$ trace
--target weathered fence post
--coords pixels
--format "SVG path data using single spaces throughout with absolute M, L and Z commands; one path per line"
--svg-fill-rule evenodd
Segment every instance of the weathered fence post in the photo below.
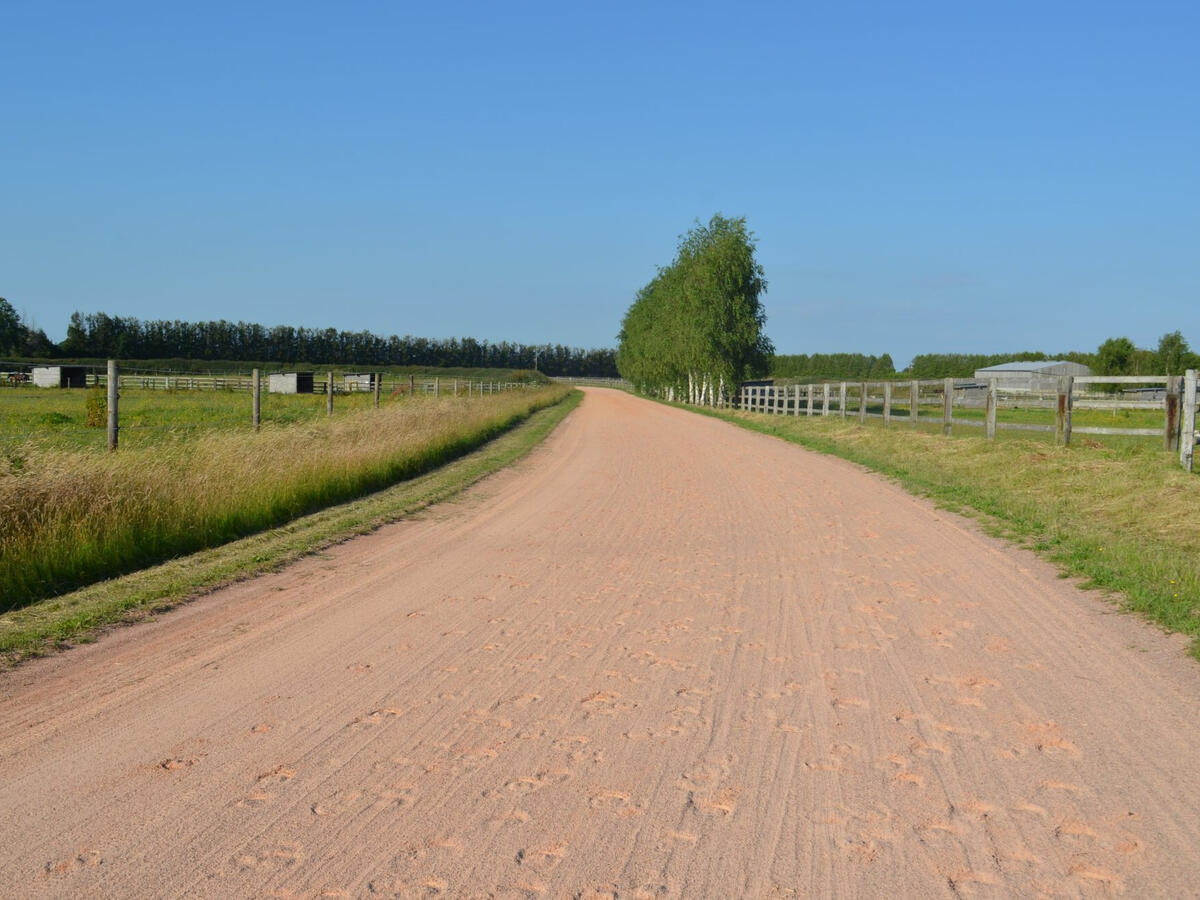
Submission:
M 997 398 L 996 379 L 989 379 L 986 400 L 985 424 L 986 436 L 987 440 L 994 440 L 996 435 L 997 407 Z
M 860 400 L 858 414 L 860 424 L 865 424 L 867 417 L 867 406 L 868 386 L 866 382 L 860 383 Z
M 1180 457 L 1183 468 L 1189 472 L 1193 471 L 1196 424 L 1197 382 L 1197 370 L 1191 369 L 1186 371 L 1184 378 L 1184 386 L 1182 404 L 1182 422 L 1180 446 Z
M 1066 446 L 1070 444 L 1071 434 L 1071 416 L 1073 381 L 1073 376 L 1060 376 L 1056 401 L 1056 442 Z
M 375 374 L 374 387 L 373 404 L 376 409 L 380 407 L 381 385 L 383 375 L 382 371 Z
M 829 416 L 830 394 L 830 384 L 826 381 L 823 385 L 823 395 L 821 416 Z
M 453 381 L 453 396 L 457 399 L 458 393 L 459 383 L 457 377 Z
M 1164 441 L 1164 449 L 1170 451 L 1176 449 L 1180 433 L 1180 424 L 1179 415 L 1181 378 L 1177 376 L 1168 376 L 1164 398 L 1165 416 Z
M 951 435 L 953 412 L 954 378 L 945 378 L 943 384 L 944 397 L 943 398 L 943 435 Z
M 119 429 L 118 406 L 119 397 L 118 372 L 117 361 L 109 359 L 107 363 L 107 441 L 109 451 L 115 451 L 118 446 L 118 435 Z
M 920 382 L 917 380 L 913 380 L 910 385 L 910 424 L 916 424 L 919 419 L 919 404 Z
M 328 374 L 328 379 L 326 387 L 327 401 L 327 416 L 332 416 L 334 403 L 333 399 L 334 393 L 334 377 L 331 369 Z
M 437 399 L 440 395 L 440 377 L 435 376 L 434 383 L 434 395 Z
M 885 428 L 890 427 L 892 391 L 892 382 L 883 382 L 883 423 Z
M 409 381 L 409 397 L 415 396 L 415 375 L 410 374 Z
M 806 415 L 810 418 L 813 414 L 814 385 L 811 383 L 806 386 Z
M 795 387 L 793 414 L 795 416 L 799 416 L 801 404 L 800 399 L 801 390 L 798 383 Z
M 261 418 L 261 383 L 260 370 L 255 367 L 252 371 L 252 422 L 255 431 L 259 431 Z
M 839 400 L 840 415 L 843 419 L 847 417 L 847 399 L 848 393 L 847 386 L 847 382 L 844 381 L 840 383 Z

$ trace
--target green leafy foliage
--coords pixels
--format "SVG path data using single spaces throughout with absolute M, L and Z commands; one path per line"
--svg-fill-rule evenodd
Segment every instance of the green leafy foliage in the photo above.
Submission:
M 768 372 L 773 347 L 764 333 L 765 314 L 759 298 L 767 290 L 763 271 L 755 258 L 755 240 L 744 218 L 728 218 L 716 213 L 707 224 L 698 224 L 680 239 L 675 260 L 638 292 L 622 323 L 617 354 L 617 368 L 639 391 L 660 395 L 700 397 Z

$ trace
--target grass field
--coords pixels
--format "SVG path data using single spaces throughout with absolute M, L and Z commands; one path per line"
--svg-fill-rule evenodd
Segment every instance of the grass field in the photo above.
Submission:
M 1081 577 L 1085 586 L 1113 591 L 1122 605 L 1170 630 L 1192 636 L 1192 653 L 1200 659 L 1200 528 L 1195 515 L 1200 506 L 1200 478 L 1182 471 L 1176 454 L 1163 451 L 1158 439 L 1079 440 L 1070 447 L 1057 447 L 1044 438 L 1011 433 L 993 443 L 982 439 L 978 430 L 960 428 L 950 438 L 910 427 L 885 428 L 875 419 L 864 426 L 835 417 L 787 417 L 701 409 L 705 413 L 865 465 L 896 479 L 904 487 L 957 511 L 978 514 L 988 529 L 1028 546 L 1061 565 L 1064 574 Z
M 103 429 L 87 429 L 72 422 L 35 426 L 29 436 L 0 439 L 0 610 L 9 610 L 90 583 L 263 530 L 420 474 L 478 447 L 539 409 L 561 401 L 570 389 L 552 386 L 473 398 L 419 397 L 390 402 L 375 411 L 368 395 L 339 397 L 343 404 L 331 419 L 323 414 L 322 398 L 310 396 L 272 397 L 275 419 L 258 434 L 249 427 L 249 394 L 214 392 L 183 394 L 126 391 L 122 399 L 122 420 L 146 423 L 123 431 L 120 451 L 103 452 Z M 84 391 L 42 391 L 27 402 L 22 388 L 0 393 L 0 420 L 23 428 L 54 412 L 54 404 L 82 403 Z

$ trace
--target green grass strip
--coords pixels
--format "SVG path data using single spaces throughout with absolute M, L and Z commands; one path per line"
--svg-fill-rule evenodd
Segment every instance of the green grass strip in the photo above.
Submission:
M 170 608 L 231 583 L 276 570 L 297 559 L 401 519 L 435 503 L 444 501 L 490 474 L 518 460 L 543 440 L 583 400 L 583 393 L 573 390 L 555 405 L 534 412 L 480 448 L 433 471 L 354 501 L 331 507 L 294 520 L 284 526 L 46 600 L 0 615 L 0 662 L 6 666 L 75 643 L 93 640 L 102 629 L 115 624 L 131 622 Z
M 977 517 L 988 533 L 1011 540 L 1058 564 L 1062 577 L 1078 577 L 1084 589 L 1102 589 L 1121 608 L 1138 614 L 1166 630 L 1191 636 L 1191 654 L 1200 660 L 1200 528 L 1196 524 L 1196 510 L 1200 508 L 1200 479 L 1181 470 L 1177 457 L 1148 442 L 1139 447 L 1109 446 L 1084 439 L 1069 448 L 1034 440 L 985 441 L 981 435 L 943 437 L 895 424 L 887 429 L 874 422 L 864 426 L 838 418 L 774 416 L 679 406 L 861 465 L 885 475 L 913 494 L 930 498 L 943 508 Z

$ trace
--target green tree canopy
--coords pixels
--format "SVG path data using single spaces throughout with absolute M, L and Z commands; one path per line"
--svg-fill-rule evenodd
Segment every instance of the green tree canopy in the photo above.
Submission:
M 699 223 L 680 239 L 675 260 L 639 290 L 621 325 L 617 358 L 618 370 L 641 391 L 658 394 L 688 392 L 695 400 L 705 395 L 711 399 L 716 391 L 767 372 L 773 347 L 764 333 L 765 314 L 759 297 L 767 290 L 763 270 L 755 257 L 755 239 L 743 218 L 728 218 L 716 213 L 707 224 Z

